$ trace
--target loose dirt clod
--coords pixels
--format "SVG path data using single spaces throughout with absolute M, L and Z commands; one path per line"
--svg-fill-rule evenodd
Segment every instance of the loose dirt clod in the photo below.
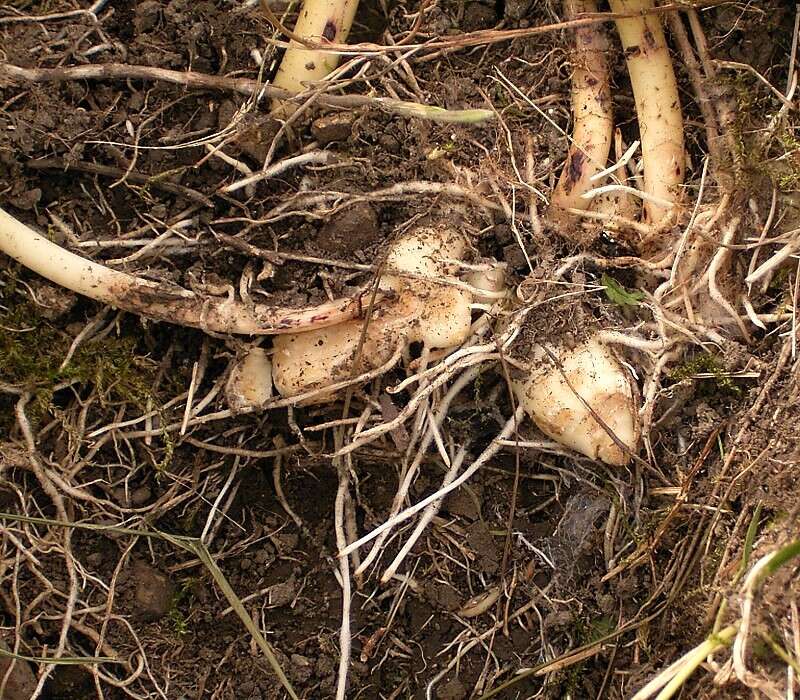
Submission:
M 317 246 L 324 252 L 333 256 L 350 256 L 357 251 L 367 249 L 379 240 L 380 233 L 378 215 L 374 207 L 367 202 L 358 202 L 337 213 L 329 219 L 319 232 L 317 239 Z
M 2 697 L 6 700 L 29 700 L 36 688 L 36 678 L 28 661 L 16 659 L 0 654 L 0 688 L 2 688 Z M 0 638 L 0 652 L 11 652 L 7 644 Z
M 174 586 L 166 575 L 142 562 L 135 562 L 130 573 L 131 579 L 135 586 L 134 601 L 134 614 L 145 622 L 154 622 L 165 616 L 170 610 L 175 592 Z

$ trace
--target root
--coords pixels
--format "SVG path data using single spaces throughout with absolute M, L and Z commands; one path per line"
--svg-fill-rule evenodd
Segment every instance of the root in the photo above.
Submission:
M 458 477 L 445 487 L 414 505 L 399 513 L 355 542 L 350 544 L 338 553 L 338 557 L 345 557 L 384 532 L 405 521 L 421 510 L 454 490 L 464 483 L 483 465 L 497 453 L 501 446 L 496 440 L 508 439 L 524 416 L 524 411 L 523 407 L 518 407 L 514 415 L 505 425 L 494 442 L 482 452 L 480 456 Z
M 26 68 L 0 62 L 0 81 L 39 83 L 60 82 L 83 80 L 137 80 L 166 82 L 197 89 L 241 94 L 259 99 L 269 97 L 288 102 L 299 103 L 308 98 L 308 92 L 296 94 L 289 90 L 247 78 L 230 78 L 187 71 L 178 71 L 147 66 L 114 63 L 58 68 Z M 384 97 L 373 97 L 366 95 L 329 95 L 324 93 L 315 95 L 316 102 L 321 105 L 346 109 L 369 107 L 391 114 L 417 117 L 445 123 L 476 123 L 491 119 L 495 116 L 491 110 L 479 109 L 449 110 L 444 108 Z
M 399 486 L 395 495 L 388 517 L 390 519 L 397 515 L 406 499 L 420 465 L 434 437 L 434 426 L 428 416 L 429 425 L 424 437 L 418 448 L 411 464 L 404 467 Z M 433 420 L 438 427 L 442 425 L 452 402 L 460 392 L 474 381 L 481 369 L 479 365 L 466 370 L 452 385 L 440 402 Z M 387 530 L 378 536 L 377 540 L 355 573 L 356 577 L 361 577 L 382 551 L 384 542 L 391 531 Z
M 300 57 L 301 68 L 308 69 L 310 55 L 337 59 L 339 54 L 365 52 L 324 81 L 297 95 L 305 82 L 319 79 L 308 74 L 285 89 L 255 80 L 209 76 L 138 66 L 112 64 L 69 68 L 29 69 L 0 64 L 0 77 L 13 82 L 130 79 L 164 81 L 199 89 L 232 92 L 249 96 L 251 107 L 264 97 L 275 97 L 284 117 L 298 105 L 271 146 L 262 169 L 256 170 L 222 152 L 220 133 L 198 143 L 239 172 L 236 181 L 216 191 L 215 196 L 242 191 L 251 198 L 258 183 L 302 164 L 331 164 L 335 152 L 314 143 L 303 150 L 286 153 L 273 163 L 273 156 L 286 145 L 283 136 L 302 123 L 303 111 L 321 105 L 349 109 L 367 107 L 401 115 L 447 122 L 467 123 L 498 117 L 511 163 L 507 177 L 494 161 L 486 167 L 490 181 L 480 182 L 487 172 L 449 164 L 462 182 L 409 181 L 359 194 L 304 189 L 269 206 L 253 205 L 254 214 L 242 206 L 242 214 L 212 222 L 254 227 L 296 217 L 316 221 L 359 201 L 379 202 L 450 196 L 477 205 L 486 216 L 484 232 L 506 216 L 532 275 L 511 294 L 504 291 L 502 278 L 492 289 L 475 280 L 498 270 L 483 258 L 466 262 L 456 253 L 437 256 L 426 253 L 402 270 L 374 259 L 356 263 L 322 258 L 302 253 L 263 251 L 241 237 L 215 233 L 220 241 L 246 255 L 274 264 L 289 260 L 335 267 L 347 283 L 370 272 L 379 282 L 353 296 L 314 307 L 294 309 L 252 303 L 246 282 L 254 276 L 245 270 L 237 293 L 232 284 L 226 296 L 207 295 L 135 277 L 68 252 L 0 210 L 0 247 L 35 272 L 90 298 L 146 317 L 199 328 L 207 332 L 283 336 L 270 347 L 266 342 L 255 351 L 266 377 L 273 368 L 305 361 L 299 381 L 278 386 L 287 396 L 273 397 L 270 391 L 250 392 L 241 405 L 229 398 L 228 410 L 219 410 L 223 395 L 232 396 L 225 376 L 207 376 L 208 355 L 228 359 L 233 349 L 241 357 L 239 341 L 224 349 L 207 342 L 195 362 L 186 361 L 193 374 L 188 389 L 166 402 L 150 400 L 134 408 L 115 405 L 98 420 L 87 407 L 99 398 L 76 393 L 75 422 L 57 438 L 65 442 L 71 452 L 64 470 L 49 469 L 35 451 L 37 436 L 32 432 L 25 411 L 32 398 L 25 387 L 0 384 L 0 390 L 18 398 L 17 420 L 29 451 L 24 465 L 51 500 L 59 518 L 69 523 L 93 514 L 67 511 L 64 496 L 74 499 L 78 511 L 91 504 L 104 516 L 154 520 L 177 505 L 191 514 L 195 495 L 206 504 L 201 539 L 206 544 L 225 540 L 222 524 L 237 495 L 239 480 L 250 459 L 273 459 L 272 476 L 276 497 L 286 516 L 278 509 L 275 514 L 310 538 L 309 529 L 290 505 L 280 480 L 288 454 L 297 453 L 299 465 L 334 463 L 338 479 L 332 519 L 338 558 L 331 561 L 342 590 L 342 624 L 339 633 L 339 661 L 336 698 L 345 698 L 354 636 L 361 632 L 351 626 L 353 583 L 362 589 L 366 583 L 387 585 L 402 577 L 402 590 L 378 593 L 382 602 L 395 595 L 390 620 L 375 639 L 387 634 L 406 590 L 421 591 L 415 563 L 408 564 L 410 553 L 436 521 L 429 541 L 449 539 L 454 551 L 465 556 L 470 588 L 469 550 L 456 542 L 459 527 L 435 519 L 445 498 L 483 468 L 509 473 L 491 462 L 501 449 L 532 449 L 547 456 L 542 461 L 550 471 L 531 478 L 548 480 L 559 488 L 562 476 L 572 474 L 596 489 L 600 480 L 593 472 L 603 468 L 601 487 L 619 490 L 606 524 L 603 554 L 609 577 L 644 563 L 667 530 L 667 522 L 674 513 L 688 513 L 693 508 L 716 509 L 714 517 L 725 510 L 725 499 L 717 491 L 708 503 L 698 504 L 688 497 L 692 476 L 704 468 L 703 461 L 716 446 L 713 438 L 685 479 L 686 469 L 675 476 L 662 473 L 656 462 L 671 446 L 656 433 L 670 419 L 672 408 L 659 415 L 663 398 L 670 391 L 669 370 L 692 347 L 730 346 L 726 333 L 737 334 L 750 342 L 754 325 L 766 330 L 767 323 L 791 321 L 795 332 L 798 277 L 794 277 L 793 307 L 764 304 L 758 295 L 749 296 L 732 274 L 741 252 L 752 253 L 745 284 L 767 285 L 786 261 L 800 249 L 797 231 L 768 234 L 774 220 L 781 221 L 776 191 L 768 218 L 754 244 L 745 233 L 747 219 L 739 211 L 741 196 L 719 178 L 719 165 L 730 154 L 724 153 L 728 134 L 723 109 L 704 92 L 714 66 L 689 14 L 696 47 L 692 46 L 676 5 L 655 6 L 650 0 L 611 0 L 613 9 L 628 16 L 615 16 L 628 60 L 640 124 L 644 170 L 643 180 L 632 162 L 638 143 L 626 149 L 617 133 L 616 163 L 607 168 L 613 130 L 607 58 L 603 25 L 611 15 L 598 13 L 596 0 L 565 0 L 565 14 L 572 19 L 557 26 L 575 31 L 571 98 L 575 128 L 567 162 L 552 198 L 552 219 L 563 217 L 572 224 L 600 221 L 616 249 L 633 248 L 632 255 L 603 257 L 587 252 L 569 258 L 547 259 L 560 254 L 526 245 L 526 233 L 538 242 L 544 234 L 537 208 L 546 197 L 541 183 L 550 175 L 537 165 L 532 136 L 529 140 L 524 179 L 517 167 L 514 138 L 504 118 L 513 119 L 511 108 L 501 116 L 494 110 L 447 110 L 398 99 L 403 93 L 419 100 L 424 93 L 413 72 L 414 60 L 430 61 L 437 53 L 503 41 L 554 29 L 538 27 L 523 31 L 473 33 L 412 45 L 418 26 L 400 43 L 389 46 L 342 47 L 343 33 L 335 34 L 331 43 L 298 41 L 293 37 L 287 56 Z M 493 654 L 492 646 L 496 632 L 509 633 L 509 621 L 516 620 L 527 631 L 539 625 L 542 653 L 551 658 L 554 645 L 545 639 L 545 625 L 536 604 L 548 595 L 510 557 L 516 500 L 511 505 L 502 566 L 497 581 L 481 581 L 491 593 L 485 612 L 496 612 L 488 626 L 468 621 L 451 645 L 451 659 L 430 683 L 429 692 L 476 646 L 485 645 L 487 664 L 475 687 L 490 685 L 494 678 L 508 671 Z M 573 423 L 596 423 L 604 446 L 578 444 L 537 415 L 544 432 L 555 440 L 545 439 L 529 419 L 525 425 L 526 439 L 520 438 L 524 406 L 508 408 L 497 376 L 504 376 L 512 386 L 535 371 L 555 371 L 583 412 Z M 684 158 L 683 127 L 676 85 L 661 24 L 661 15 L 668 14 L 673 34 L 682 53 L 704 117 L 710 158 L 705 158 L 696 201 L 687 224 L 682 193 Z M 717 628 L 713 637 L 674 663 L 635 697 L 675 690 L 713 653 L 719 653 L 735 639 L 729 674 L 768 694 L 747 664 L 749 637 L 757 627 L 752 612 L 757 591 L 754 584 L 745 595 L 741 624 Z M 68 535 L 57 542 L 65 560 L 70 587 L 67 593 L 43 582 L 44 594 L 57 599 L 60 628 L 56 656 L 66 656 L 70 628 L 87 638 L 103 653 L 114 656 L 119 645 L 115 636 L 113 648 L 105 639 L 114 593 L 113 580 L 104 619 L 93 628 L 95 612 L 85 610 L 76 583 L 83 569 L 73 558 Z M 98 497 L 89 487 L 105 489 L 106 481 L 77 480 L 107 452 L 117 454 L 124 475 L 111 477 L 116 467 L 108 467 L 108 482 L 127 493 L 130 479 L 149 464 L 129 463 L 128 455 L 141 453 L 170 478 L 157 504 L 134 507 L 130 500 L 120 505 L 109 496 Z M 564 339 L 563 347 L 545 318 L 542 329 L 524 322 L 533 314 L 561 313 L 561 307 L 546 306 L 551 301 L 573 299 L 577 305 L 588 301 L 585 295 L 610 294 L 611 284 L 597 281 L 602 270 L 613 276 L 619 268 L 625 268 L 630 300 L 617 303 L 621 308 L 591 300 L 591 320 L 584 325 L 576 322 L 581 335 Z M 397 489 L 385 520 L 378 525 L 365 500 L 361 501 L 357 458 L 400 464 Z M 487 409 L 506 423 L 477 457 L 468 432 L 472 426 L 447 415 L 468 387 L 483 395 L 487 383 Z M 676 497 L 676 504 L 651 541 L 643 542 L 630 559 L 625 556 L 630 543 L 618 547 L 617 538 L 624 535 L 630 508 L 632 521 L 639 519 L 639 508 L 649 495 Z M 246 449 L 272 419 L 263 419 L 248 436 L 247 421 L 229 420 L 245 414 L 288 407 L 288 430 L 297 444 L 284 446 L 277 439 L 273 449 Z M 157 186 L 194 203 L 190 214 L 216 203 L 204 194 L 138 173 L 73 161 L 69 167 L 96 175 L 116 177 L 137 184 Z M 218 454 L 234 463 L 226 473 L 213 464 L 192 474 L 170 467 L 171 451 L 181 445 Z M 691 533 L 693 544 L 668 564 L 670 574 L 652 596 L 669 595 L 669 584 L 679 589 L 696 561 L 694 552 L 709 544 L 700 531 Z M 76 249 L 144 246 L 118 262 L 127 263 L 163 252 L 172 230 L 152 240 L 132 239 L 77 243 Z M 327 93 L 359 82 L 372 91 L 373 74 L 368 61 L 394 68 L 401 81 L 377 79 L 392 98 Z M 151 672 L 142 649 L 123 667 L 130 677 L 121 680 L 98 668 L 94 670 L 96 683 L 116 686 L 134 696 L 125 685 Z M 414 481 L 425 462 L 434 462 L 445 473 L 436 492 L 409 506 Z M 599 345 L 607 364 L 576 360 L 589 377 L 585 386 L 575 381 L 568 363 L 570 351 L 580 348 L 587 338 Z M 59 371 L 64 371 L 92 333 L 113 330 L 115 319 L 104 312 L 77 335 Z M 617 370 L 625 377 L 624 405 L 616 405 L 608 395 L 595 402 L 589 392 Z M 6 541 L 18 549 L 16 567 L 27 565 L 35 572 L 41 569 L 41 553 L 13 534 Z M 308 347 L 332 349 L 337 331 L 345 335 L 345 362 L 325 364 L 318 354 L 303 355 Z M 643 221 L 634 220 L 639 201 L 624 209 L 592 210 L 608 194 L 641 199 L 646 213 Z M 575 655 L 551 661 L 544 672 L 560 670 L 609 648 L 610 637 Z M 537 598 L 511 612 L 517 582 L 526 581 Z M 369 530 L 359 538 L 354 503 L 364 506 Z M 313 404 L 343 397 L 345 409 L 331 417 L 331 409 Z M 606 409 L 616 416 L 630 409 L 631 425 L 615 423 L 606 416 Z M 546 509 L 562 495 L 557 491 L 525 514 Z M 604 468 L 599 461 L 622 466 L 633 460 L 633 474 Z M 56 160 L 32 163 L 31 168 L 63 168 L 68 164 Z M 504 77 L 502 85 L 513 88 L 515 97 L 537 104 Z M 437 312 L 442 323 L 435 331 L 421 327 Z M 294 407 L 302 405 L 313 423 L 309 428 Z M 658 241 L 656 255 L 636 247 Z M 643 399 L 630 377 L 643 377 Z M 176 564 L 176 571 L 196 566 L 199 560 Z M 552 391 L 544 397 L 550 408 L 557 407 Z M 647 479 L 653 477 L 661 488 L 648 490 Z M 262 534 L 246 533 L 244 547 Z M 461 608 L 456 617 L 470 616 L 474 610 Z M 787 339 L 784 362 L 795 345 Z M 537 347 L 526 356 L 512 350 Z M 200 426 L 212 427 L 217 434 L 205 435 Z M 443 268 L 433 272 L 422 268 L 433 263 Z M 438 293 L 448 300 L 434 309 Z M 596 326 L 605 323 L 616 329 L 596 331 Z M 518 460 L 514 490 L 516 496 L 520 473 Z M 41 430 L 57 432 L 57 421 Z M 707 185 L 707 179 L 720 185 L 721 192 Z M 423 346 L 419 357 L 410 341 Z M 39 684 L 42 688 L 49 670 L 40 675 Z M 796 88 L 797 74 L 792 73 L 789 82 Z M 483 143 L 472 141 L 491 158 Z M 642 440 L 648 459 L 640 458 Z M 613 676 L 613 656 L 606 676 Z M 317 34 L 327 40 L 325 25 Z M 403 242 L 402 234 L 387 248 Z M 482 243 L 474 248 L 488 255 Z M 332 445 L 324 431 L 333 431 Z M 370 289 L 381 290 L 370 300 Z M 416 213 L 407 225 L 417 225 Z M 467 281 L 455 277 L 467 271 Z M 252 601 L 264 591 L 244 598 Z M 709 204 L 709 190 L 717 199 Z M 554 570 L 554 562 L 541 555 Z M 263 381 L 246 379 L 246 385 Z M 13 560 L 6 555 L 0 565 Z M 471 241 L 461 242 L 469 251 Z M 603 184 L 609 176 L 615 184 Z M 404 565 L 409 573 L 399 576 Z M 661 565 L 652 558 L 654 570 Z M 353 70 L 357 77 L 344 77 Z M 781 101 L 785 109 L 789 95 Z M 624 238 L 612 234 L 624 232 Z
M 235 299 L 232 286 L 227 299 L 209 296 L 204 297 L 180 287 L 156 283 L 113 270 L 69 252 L 0 210 L 0 250 L 35 272 L 65 288 L 111 306 L 157 320 L 201 329 L 209 332 L 251 335 L 281 334 L 332 326 L 358 317 L 362 314 L 365 291 L 354 298 L 343 299 L 307 308 L 289 308 L 258 304 L 247 304 Z

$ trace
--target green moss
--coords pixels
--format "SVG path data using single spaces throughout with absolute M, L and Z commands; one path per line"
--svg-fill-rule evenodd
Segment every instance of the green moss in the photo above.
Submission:
M 790 281 L 790 269 L 787 265 L 783 267 L 779 267 L 773 276 L 768 286 L 768 292 L 773 294 L 782 292 L 786 290 Z
M 110 335 L 98 340 L 89 340 L 80 345 L 67 365 L 60 367 L 73 341 L 72 337 L 38 314 L 34 306 L 26 302 L 8 305 L 5 299 L 14 298 L 14 281 L 4 287 L 0 310 L 0 368 L 4 382 L 25 388 L 35 394 L 30 406 L 30 418 L 39 420 L 51 407 L 54 389 L 60 383 L 72 381 L 82 385 L 92 384 L 101 406 L 111 406 L 131 403 L 143 411 L 151 395 L 156 366 L 153 361 L 137 353 L 135 337 Z
M 190 607 L 194 600 L 194 594 L 193 589 L 199 579 L 193 577 L 189 577 L 181 581 L 172 597 L 167 617 L 170 622 L 174 634 L 180 638 L 186 636 L 189 632 L 189 617 L 185 611 Z
M 575 625 L 575 634 L 578 646 L 589 645 L 612 634 L 616 628 L 615 620 L 607 615 L 589 619 L 577 619 Z M 566 673 L 565 682 L 566 689 L 570 696 L 579 697 L 581 689 L 579 683 L 586 667 L 586 662 L 581 662 L 571 667 Z
M 773 133 L 767 134 L 764 130 L 765 115 L 774 114 L 774 104 L 772 96 L 757 85 L 753 77 L 743 72 L 727 72 L 719 77 L 719 81 L 736 102 L 735 119 L 727 130 L 733 137 L 734 153 L 730 154 L 739 183 L 746 189 L 759 189 L 765 178 L 781 192 L 794 192 L 800 185 L 800 161 L 796 158 L 785 158 L 786 154 L 800 150 L 800 141 L 790 126 L 778 124 Z
M 716 389 L 725 393 L 740 394 L 742 390 L 726 374 L 718 359 L 710 353 L 698 353 L 683 363 L 673 368 L 669 376 L 673 381 L 678 382 L 693 378 L 696 374 L 711 374 L 714 378 L 709 380 Z

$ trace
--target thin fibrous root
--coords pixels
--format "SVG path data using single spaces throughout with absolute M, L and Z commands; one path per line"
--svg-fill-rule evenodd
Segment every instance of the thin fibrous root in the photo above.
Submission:
M 389 518 L 393 518 L 399 513 L 411 487 L 413 480 L 434 437 L 435 429 L 443 424 L 448 412 L 450 405 L 456 396 L 478 376 L 481 370 L 481 365 L 476 365 L 463 372 L 453 383 L 438 404 L 435 415 L 429 422 L 424 436 L 417 450 L 415 457 L 402 476 L 389 513 Z M 389 535 L 388 530 L 380 534 L 354 575 L 361 577 L 374 560 L 383 550 L 383 544 Z
M 377 537 L 383 532 L 390 529 L 411 517 L 416 513 L 455 490 L 464 483 L 499 451 L 502 445 L 497 440 L 507 439 L 517 428 L 524 415 L 524 407 L 518 406 L 514 414 L 507 422 L 498 436 L 461 475 L 442 488 L 391 518 L 367 534 L 338 552 L 338 557 L 345 557 Z
M 200 90 L 235 93 L 259 98 L 263 96 L 299 104 L 309 93 L 305 91 L 296 95 L 287 89 L 248 78 L 232 78 L 189 71 L 180 71 L 140 65 L 115 63 L 74 66 L 59 68 L 28 68 L 0 62 L 0 85 L 5 81 L 16 83 L 31 83 L 64 82 L 76 80 L 133 80 L 158 81 L 181 85 Z M 317 94 L 316 102 L 321 105 L 346 109 L 356 109 L 362 107 L 372 107 L 389 114 L 420 118 L 443 123 L 477 123 L 495 118 L 495 112 L 488 109 L 449 109 L 391 98 L 356 94 L 345 95 Z

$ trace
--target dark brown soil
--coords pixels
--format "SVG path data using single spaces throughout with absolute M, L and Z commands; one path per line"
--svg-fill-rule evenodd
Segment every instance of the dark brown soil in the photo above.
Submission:
M 497 698 L 626 698 L 657 672 L 707 636 L 722 599 L 739 609 L 732 578 L 744 555 L 744 534 L 757 507 L 761 518 L 752 560 L 798 537 L 800 380 L 796 358 L 780 358 L 787 336 L 761 332 L 749 348 L 733 340 L 704 365 L 699 351 L 681 359 L 660 403 L 652 438 L 656 466 L 617 471 L 557 455 L 506 449 L 452 496 L 390 585 L 368 577 L 352 596 L 350 698 L 472 698 L 568 651 L 603 640 L 599 651 L 544 676 L 528 675 Z M 83 255 L 147 277 L 225 294 L 251 266 L 251 295 L 294 306 L 339 297 L 366 283 L 396 230 L 454 204 L 442 196 L 410 194 L 364 201 L 363 196 L 407 181 L 451 182 L 470 169 L 475 193 L 491 197 L 493 184 L 507 193 L 515 181 L 507 137 L 522 168 L 529 134 L 536 179 L 550 192 L 567 148 L 564 139 L 541 114 L 569 129 L 568 35 L 553 33 L 444 53 L 437 60 L 411 61 L 415 79 L 381 78 L 379 61 L 371 89 L 453 109 L 485 106 L 487 96 L 504 114 L 504 125 L 452 125 L 395 116 L 375 109 L 305 113 L 279 141 L 273 163 L 316 142 L 333 154 L 327 165 L 290 169 L 248 191 L 220 192 L 243 174 L 198 146 L 176 147 L 236 124 L 225 153 L 257 171 L 279 127 L 262 106 L 241 113 L 246 97 L 139 80 L 0 85 L 0 205 Z M 230 417 L 195 426 L 184 436 L 157 428 L 182 420 L 185 397 L 146 423 L 118 427 L 110 440 L 92 432 L 137 417 L 187 391 L 197 362 L 203 367 L 194 396 L 205 396 L 220 381 L 241 342 L 122 314 L 79 352 L 68 375 L 57 369 L 74 339 L 102 307 L 57 289 L 2 257 L 0 266 L 0 471 L 0 511 L 58 520 L 60 516 L 32 472 L 14 413 L 20 386 L 33 392 L 28 411 L 45 468 L 69 474 L 75 488 L 64 498 L 71 521 L 199 537 L 220 494 L 226 517 L 215 520 L 210 547 L 214 559 L 273 648 L 292 685 L 304 699 L 334 697 L 342 603 L 333 520 L 337 482 L 331 431 L 297 433 L 341 414 L 341 404 Z M 81 585 L 65 656 L 113 656 L 115 663 L 54 666 L 41 697 L 56 700 L 129 697 L 263 700 L 286 697 L 265 659 L 199 559 L 169 542 L 106 529 L 73 531 L 71 543 Z M 16 66 L 47 68 L 116 62 L 255 79 L 254 48 L 266 55 L 267 78 L 277 55 L 265 40 L 273 31 L 258 11 L 228 2 L 121 0 L 91 18 L 0 23 L 0 59 Z M 0 645 L 10 649 L 19 625 L 22 657 L 49 657 L 57 645 L 69 576 L 59 549 L 63 531 L 0 519 Z M 762 8 L 716 7 L 701 16 L 716 57 L 750 63 L 775 85 L 784 85 L 795 14 L 777 1 Z M 541 237 L 522 225 L 532 275 L 504 214 L 461 205 L 453 212 L 477 238 L 478 254 L 507 261 L 514 281 L 542 282 L 574 248 L 547 228 Z M 551 23 L 560 17 L 558 2 L 445 2 L 426 5 L 422 37 Z M 573 345 L 591 328 L 619 320 L 648 320 L 643 309 L 622 308 L 597 294 L 588 301 L 551 301 L 525 328 L 515 354 L 544 339 Z M 490 369 L 451 406 L 447 429 L 476 455 L 493 440 L 511 412 L 502 370 Z M 401 452 L 390 442 L 354 454 L 356 527 L 360 535 L 383 523 L 397 489 Z M 421 3 L 369 3 L 354 40 L 373 41 L 409 29 Z M 794 570 L 788 567 L 766 587 L 757 622 L 765 630 L 791 615 Z M 300 445 L 282 459 L 282 488 L 302 527 L 285 513 L 273 485 L 274 457 L 235 456 L 203 448 L 200 443 L 257 451 Z M 683 72 L 693 183 L 698 180 L 703 128 Z M 435 450 L 428 455 L 409 495 L 414 503 L 439 488 L 444 467 Z M 621 126 L 629 143 L 637 131 L 623 62 L 615 52 L 615 108 L 632 119 Z M 648 284 L 626 268 L 606 269 L 589 261 L 571 282 L 595 285 L 604 271 L 629 287 Z M 189 220 L 165 247 L 131 259 L 124 239 L 143 239 Z M 28 698 L 34 665 L 21 659 L 5 687 L 4 699 Z M 215 237 L 217 231 L 287 256 L 276 263 L 257 261 Z M 750 697 L 736 686 L 718 689 L 700 672 L 682 697 Z M 474 619 L 461 616 L 463 605 L 497 586 L 504 587 L 500 603 Z M 38 15 L 75 9 L 61 1 L 16 3 L 0 13 Z M 597 259 L 630 254 L 621 242 L 600 236 L 588 252 Z M 496 79 L 496 69 L 539 106 L 523 112 Z M 766 645 L 754 663 L 765 673 L 785 674 L 785 666 Z M 442 675 L 461 647 L 512 615 Z M 720 84 L 720 90 L 757 93 L 753 76 Z M 610 509 L 620 518 L 609 562 L 604 553 Z M 760 102 L 753 96 L 743 123 L 761 124 Z M 388 565 L 404 541 L 390 538 L 381 559 Z M 756 367 L 756 374 L 730 379 L 727 374 Z M 225 409 L 219 393 L 205 411 Z M 520 439 L 540 439 L 529 423 Z M 771 190 L 755 189 L 752 196 L 769 201 Z M 314 194 L 339 193 L 315 203 Z

